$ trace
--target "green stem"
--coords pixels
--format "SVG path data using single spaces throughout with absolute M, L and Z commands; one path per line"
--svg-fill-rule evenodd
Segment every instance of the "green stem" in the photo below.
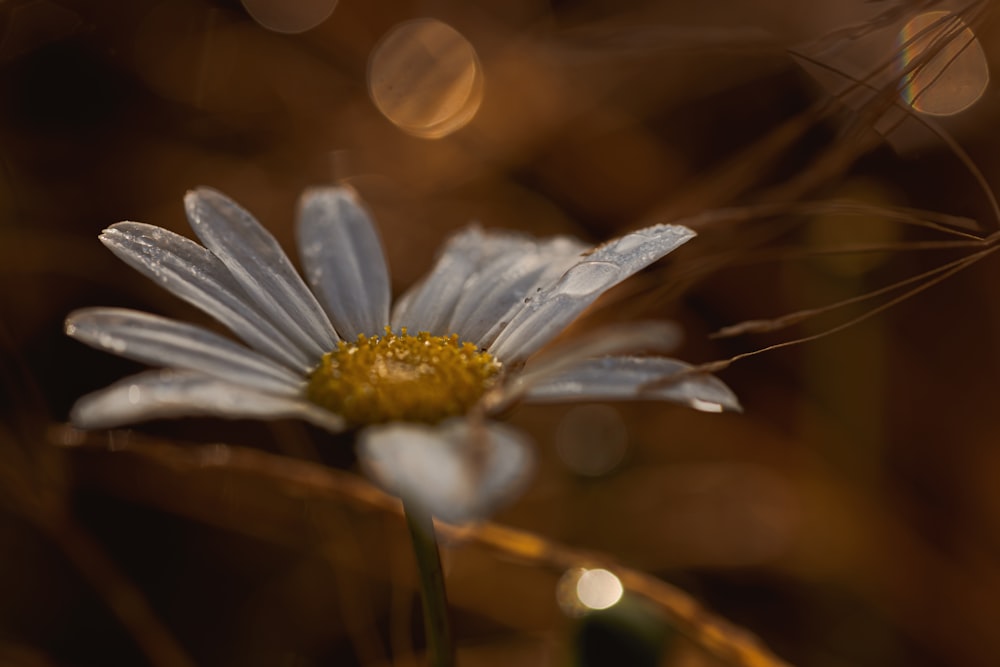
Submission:
M 431 515 L 423 510 L 404 500 L 404 511 L 411 537 L 419 573 L 427 650 L 428 663 L 429 667 L 455 667 L 454 647 L 451 636 L 443 574 L 437 540 Z

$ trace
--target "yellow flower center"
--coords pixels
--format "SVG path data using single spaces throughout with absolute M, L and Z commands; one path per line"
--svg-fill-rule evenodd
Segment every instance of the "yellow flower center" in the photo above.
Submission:
M 352 426 L 399 420 L 432 423 L 467 412 L 496 381 L 501 365 L 493 356 L 468 342 L 459 342 L 458 335 L 436 336 L 423 332 L 413 337 L 403 328 L 398 336 L 387 327 L 382 337 L 359 335 L 356 343 L 341 341 L 336 349 L 324 355 L 320 364 L 310 375 L 307 390 L 309 400 L 344 417 Z

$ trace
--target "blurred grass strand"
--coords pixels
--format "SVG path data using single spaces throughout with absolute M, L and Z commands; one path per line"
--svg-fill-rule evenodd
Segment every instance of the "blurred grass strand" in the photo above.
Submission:
M 67 510 L 64 496 L 65 491 L 58 482 L 46 477 L 58 477 L 58 472 L 45 469 L 54 463 L 48 459 L 37 465 L 25 457 L 16 439 L 0 430 L 0 507 L 5 506 L 29 521 L 61 551 L 110 609 L 126 629 L 154 667 L 194 667 L 195 663 L 159 619 L 138 588 L 126 577 L 97 540 L 77 522 Z M 43 452 L 52 450 L 46 446 L 34 448 Z
M 559 574 L 572 567 L 599 565 L 615 573 L 627 590 L 645 598 L 661 609 L 675 628 L 714 656 L 735 667 L 789 667 L 787 663 L 772 653 L 751 633 L 711 613 L 687 593 L 648 574 L 620 565 L 607 555 L 566 546 L 530 533 L 489 523 L 463 527 L 434 522 L 443 544 L 473 544 Z M 402 515 L 402 504 L 352 473 L 254 450 L 230 445 L 183 446 L 134 434 L 113 434 L 110 443 L 108 437 L 82 433 L 68 427 L 57 427 L 49 434 L 53 443 L 71 448 L 108 449 L 117 457 L 131 454 L 178 472 L 189 473 L 220 470 L 260 481 L 300 499 L 348 502 L 365 509 Z

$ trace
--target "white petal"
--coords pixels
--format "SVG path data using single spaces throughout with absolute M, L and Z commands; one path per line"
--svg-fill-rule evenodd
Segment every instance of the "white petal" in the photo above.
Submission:
M 65 327 L 67 334 L 91 346 L 148 364 L 199 371 L 204 374 L 241 385 L 269 392 L 297 395 L 302 391 L 303 378 L 260 355 L 202 328 L 141 312 L 114 308 L 94 308 L 77 311 L 68 316 Z
M 340 417 L 308 402 L 304 399 L 263 393 L 192 372 L 182 371 L 158 370 L 133 376 L 79 399 L 72 409 L 71 420 L 74 425 L 83 428 L 111 428 L 144 420 L 190 416 L 211 416 L 236 419 L 241 418 L 267 419 L 284 418 L 304 419 L 333 432 L 341 431 L 345 425 Z
M 658 357 L 606 357 L 582 362 L 570 369 L 541 381 L 528 390 L 526 400 L 532 402 L 548 402 L 594 400 L 662 400 L 680 403 L 706 412 L 719 412 L 723 410 L 742 411 L 737 397 L 721 380 L 709 374 L 680 375 L 676 381 L 669 381 L 671 377 L 690 369 L 690 365 L 676 360 Z
M 510 245 L 467 280 L 447 328 L 451 332 L 458 333 L 462 339 L 475 342 L 482 348 L 487 347 L 523 305 L 525 299 L 542 286 L 547 285 L 574 264 L 587 246 L 581 242 L 567 237 L 559 237 L 541 242 L 526 239 L 522 244 Z
M 482 260 L 484 235 L 479 227 L 471 226 L 452 236 L 443 246 L 431 272 L 407 291 L 394 305 L 390 323 L 395 331 L 404 326 L 414 332 L 426 331 L 439 336 L 450 332 L 444 330 L 456 303 L 461 294 L 464 283 L 477 268 Z
M 358 334 L 380 335 L 389 323 L 390 290 L 389 277 L 382 246 L 370 216 L 358 200 L 354 191 L 348 188 L 318 188 L 306 192 L 301 199 L 297 227 L 299 250 L 307 279 L 319 297 L 340 336 L 347 340 L 355 340 Z
M 436 426 L 402 423 L 368 427 L 361 433 L 359 455 L 365 471 L 387 490 L 417 504 L 437 518 L 454 523 L 460 523 L 484 518 L 517 495 L 526 483 L 533 463 L 533 453 L 525 437 L 518 432 L 495 422 L 471 423 L 464 419 L 453 419 Z
M 192 228 L 208 249 L 219 258 L 254 303 L 268 315 L 270 320 L 290 338 L 317 358 L 334 347 L 338 338 L 325 313 L 298 274 L 273 236 L 256 221 L 253 216 L 223 194 L 207 188 L 200 188 L 185 195 L 185 206 Z
M 465 289 L 466 283 L 494 259 L 525 247 L 527 240 L 520 235 L 495 232 L 485 233 L 477 226 L 470 226 L 453 235 L 444 245 L 431 272 L 409 290 L 397 301 L 392 314 L 392 327 L 397 330 L 405 326 L 413 332 L 425 331 L 438 335 L 457 333 L 447 328 L 456 306 Z
M 585 309 L 607 290 L 663 256 L 693 237 L 696 233 L 684 227 L 673 225 L 656 225 L 626 235 L 597 248 L 567 271 L 553 284 L 531 297 L 488 349 L 491 353 L 506 364 L 525 359 L 556 336 Z
M 670 322 L 660 321 L 640 321 L 602 327 L 588 332 L 563 345 L 556 346 L 532 358 L 521 372 L 515 374 L 488 396 L 488 405 L 491 412 L 499 412 L 524 396 L 533 388 L 597 358 L 641 352 L 665 353 L 676 348 L 682 338 L 679 328 Z
M 299 372 L 304 372 L 315 366 L 315 357 L 306 353 L 290 341 L 248 301 L 246 295 L 219 259 L 209 251 L 193 241 L 168 230 L 142 223 L 122 222 L 107 228 L 100 236 L 100 241 L 122 260 L 175 295 L 202 310 L 226 326 L 255 349 Z

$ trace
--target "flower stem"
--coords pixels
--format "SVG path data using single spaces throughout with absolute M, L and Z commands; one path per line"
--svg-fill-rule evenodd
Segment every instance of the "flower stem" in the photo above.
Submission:
M 431 515 L 422 509 L 404 500 L 404 512 L 410 532 L 420 578 L 421 596 L 429 667 L 455 667 L 454 647 L 451 635 L 440 555 L 433 522 Z

